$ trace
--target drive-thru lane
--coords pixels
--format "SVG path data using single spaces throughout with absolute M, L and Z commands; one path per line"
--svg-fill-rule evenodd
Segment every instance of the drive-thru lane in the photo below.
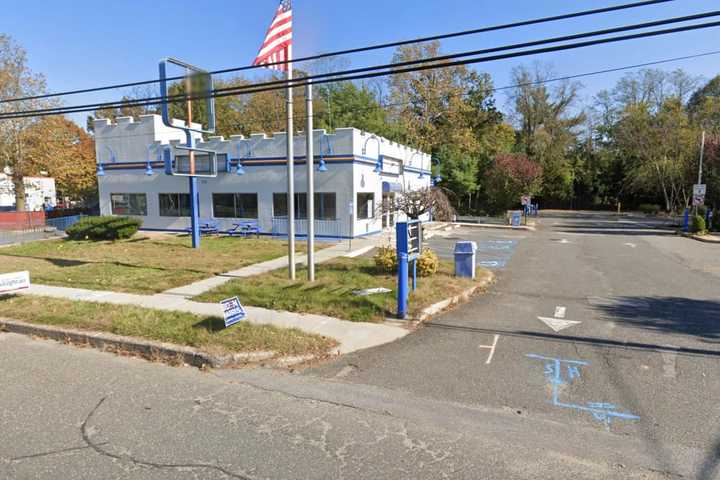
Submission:
M 520 241 L 491 292 L 435 319 L 423 329 L 399 342 L 359 353 L 305 373 L 331 377 L 347 365 L 341 380 L 397 388 L 423 396 L 479 406 L 499 408 L 524 416 L 549 419 L 566 424 L 569 431 L 588 428 L 640 439 L 656 460 L 656 470 L 678 473 L 689 458 L 695 458 L 695 478 L 712 478 L 708 472 L 717 470 L 720 437 L 720 381 L 720 302 L 716 299 L 720 280 L 720 255 L 707 250 L 713 247 L 683 238 L 648 221 L 627 220 L 599 214 L 544 216 L 537 232 Z

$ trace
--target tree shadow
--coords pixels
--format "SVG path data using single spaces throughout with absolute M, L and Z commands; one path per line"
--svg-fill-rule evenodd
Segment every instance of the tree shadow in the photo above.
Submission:
M 558 231 L 558 233 L 582 234 L 603 235 L 637 236 L 675 236 L 676 232 L 673 230 L 639 229 L 599 228 L 597 229 L 591 228 L 584 227 L 580 228 L 566 228 Z
M 607 302 L 593 307 L 614 320 L 632 327 L 652 330 L 660 332 L 675 333 L 694 336 L 713 341 L 720 341 L 720 301 L 701 300 L 678 297 L 615 297 Z

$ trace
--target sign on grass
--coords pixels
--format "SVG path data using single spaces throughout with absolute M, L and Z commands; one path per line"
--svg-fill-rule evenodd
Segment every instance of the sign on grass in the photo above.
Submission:
M 246 312 L 240 302 L 238 297 L 223 300 L 221 303 L 223 307 L 224 314 L 225 328 L 229 327 L 245 319 L 246 317 Z
M 0 294 L 14 292 L 23 289 L 29 288 L 30 284 L 29 271 L 23 271 L 21 272 L 17 272 L 0 275 Z

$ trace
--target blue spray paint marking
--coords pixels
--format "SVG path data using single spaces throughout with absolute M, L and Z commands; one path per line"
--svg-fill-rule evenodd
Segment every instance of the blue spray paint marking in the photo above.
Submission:
M 581 374 L 580 367 L 589 365 L 589 363 L 577 360 L 568 360 L 556 358 L 550 358 L 534 354 L 528 354 L 527 357 L 545 362 L 544 367 L 544 375 L 550 382 L 552 386 L 552 404 L 557 407 L 573 409 L 590 413 L 595 419 L 604 423 L 608 429 L 614 417 L 624 420 L 640 420 L 639 416 L 630 413 L 620 412 L 615 404 L 602 402 L 589 402 L 584 405 L 561 402 L 559 399 L 559 386 L 570 382 L 576 378 L 580 378 Z M 565 376 L 563 374 L 563 366 L 567 372 Z

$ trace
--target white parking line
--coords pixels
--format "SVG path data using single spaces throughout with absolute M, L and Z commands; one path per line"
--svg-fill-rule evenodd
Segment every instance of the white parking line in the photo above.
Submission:
M 492 345 L 482 345 L 478 346 L 478 348 L 485 349 L 490 349 L 490 352 L 488 357 L 486 361 L 486 364 L 490 364 L 494 355 L 495 349 L 500 335 L 496 334 L 494 336 L 494 340 Z
M 677 359 L 677 355 L 675 351 L 667 351 L 660 353 L 663 361 L 663 376 L 666 378 L 677 378 L 677 370 L 676 365 Z M 667 347 L 672 348 L 678 348 L 671 345 L 666 345 Z

